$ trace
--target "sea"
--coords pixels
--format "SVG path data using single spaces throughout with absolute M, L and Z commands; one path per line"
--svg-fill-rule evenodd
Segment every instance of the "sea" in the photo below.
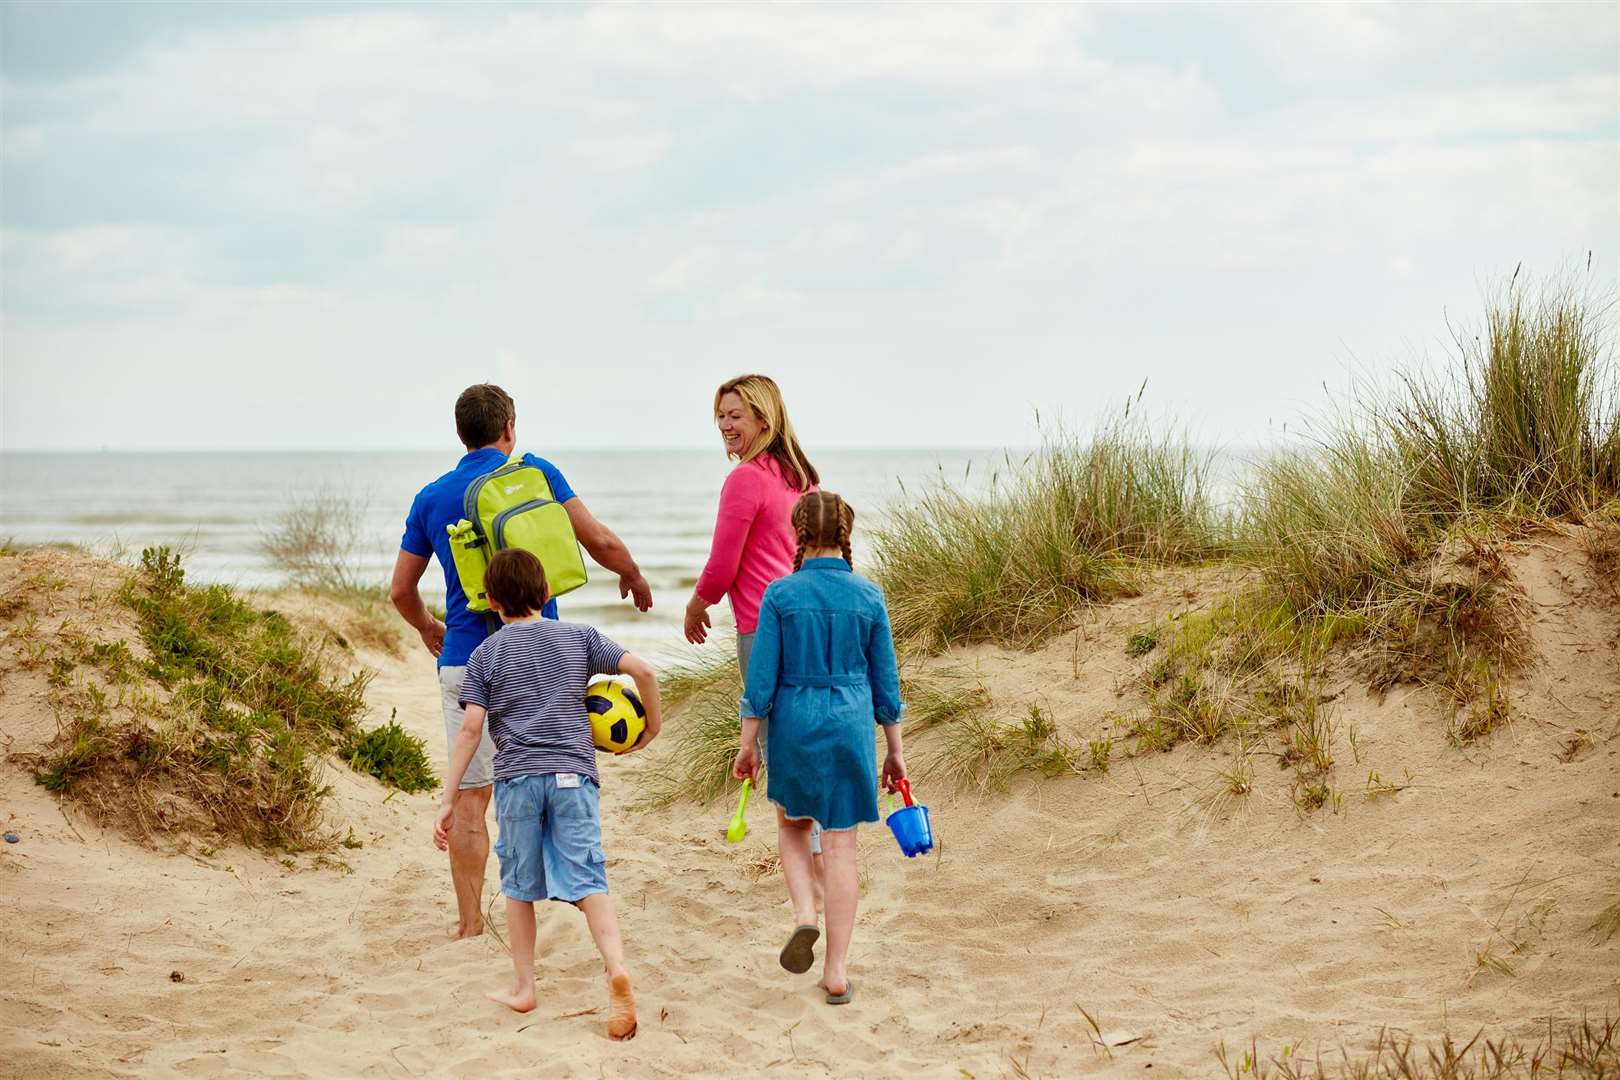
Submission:
M 188 580 L 258 590 L 284 586 L 288 579 L 265 552 L 265 541 L 290 511 L 324 501 L 348 507 L 356 524 L 350 562 L 359 581 L 385 583 L 391 573 L 408 509 L 417 490 L 455 464 L 456 452 L 103 452 L 60 453 L 8 452 L 0 455 L 0 539 L 22 544 L 69 542 L 128 561 L 148 546 L 166 545 L 181 553 Z M 653 587 L 654 607 L 644 615 L 618 596 L 617 577 L 587 561 L 590 582 L 559 600 L 563 618 L 595 624 L 626 647 L 665 663 L 688 664 L 728 646 L 732 622 L 725 602 L 711 611 L 719 633 L 701 648 L 684 642 L 683 609 L 708 553 L 720 487 L 731 464 L 719 451 L 682 449 L 658 451 L 546 451 L 593 513 L 625 541 Z M 826 450 L 814 458 L 825 488 L 841 493 L 857 511 L 856 560 L 864 563 L 871 535 L 900 501 L 934 483 L 981 491 L 999 469 L 1028 450 Z M 444 580 L 436 560 L 421 581 L 424 599 L 443 603 Z

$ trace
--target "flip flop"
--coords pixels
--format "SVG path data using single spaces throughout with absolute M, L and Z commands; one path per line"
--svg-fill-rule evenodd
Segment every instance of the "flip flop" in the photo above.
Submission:
M 814 925 L 801 925 L 796 927 L 779 956 L 780 965 L 787 971 L 797 974 L 807 972 L 814 963 L 813 947 L 820 935 L 820 929 Z
M 854 981 L 846 977 L 846 990 L 841 994 L 835 995 L 828 990 L 826 994 L 826 1003 L 830 1005 L 839 1005 L 848 1004 L 852 999 L 854 992 Z

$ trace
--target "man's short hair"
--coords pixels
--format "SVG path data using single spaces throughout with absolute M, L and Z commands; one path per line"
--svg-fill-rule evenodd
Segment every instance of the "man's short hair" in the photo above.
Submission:
M 549 598 L 549 588 L 541 561 L 530 552 L 515 547 L 498 551 L 485 569 L 484 586 L 487 596 L 498 605 L 503 613 L 514 618 L 532 614 L 541 610 Z
M 458 437 L 470 451 L 491 445 L 500 439 L 508 422 L 515 420 L 515 405 L 512 398 L 498 385 L 486 383 L 471 386 L 462 392 L 455 405 L 455 418 Z

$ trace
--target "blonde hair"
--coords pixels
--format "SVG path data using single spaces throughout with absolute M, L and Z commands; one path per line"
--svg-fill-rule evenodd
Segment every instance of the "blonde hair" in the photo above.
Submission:
M 839 547 L 845 561 L 853 569 L 851 542 L 855 512 L 840 496 L 831 492 L 819 491 L 804 495 L 795 504 L 790 517 L 796 536 L 797 548 L 794 560 L 794 571 L 801 569 L 805 552 L 809 548 Z
M 720 385 L 714 396 L 714 414 L 718 420 L 721 410 L 721 402 L 725 394 L 735 392 L 765 427 L 762 436 L 736 456 L 744 464 L 763 454 L 772 455 L 795 488 L 802 492 L 819 483 L 819 474 L 802 450 L 790 421 L 778 386 L 770 377 L 757 374 L 741 375 Z

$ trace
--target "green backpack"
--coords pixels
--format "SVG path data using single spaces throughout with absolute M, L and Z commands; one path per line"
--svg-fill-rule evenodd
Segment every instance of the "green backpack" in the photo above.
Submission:
M 587 576 L 583 558 L 566 508 L 556 501 L 543 471 L 518 457 L 469 483 L 464 495 L 464 519 L 447 527 L 454 564 L 471 612 L 491 611 L 483 584 L 485 571 L 495 551 L 518 547 L 536 555 L 543 564 L 551 597 L 561 596 L 587 583 Z

